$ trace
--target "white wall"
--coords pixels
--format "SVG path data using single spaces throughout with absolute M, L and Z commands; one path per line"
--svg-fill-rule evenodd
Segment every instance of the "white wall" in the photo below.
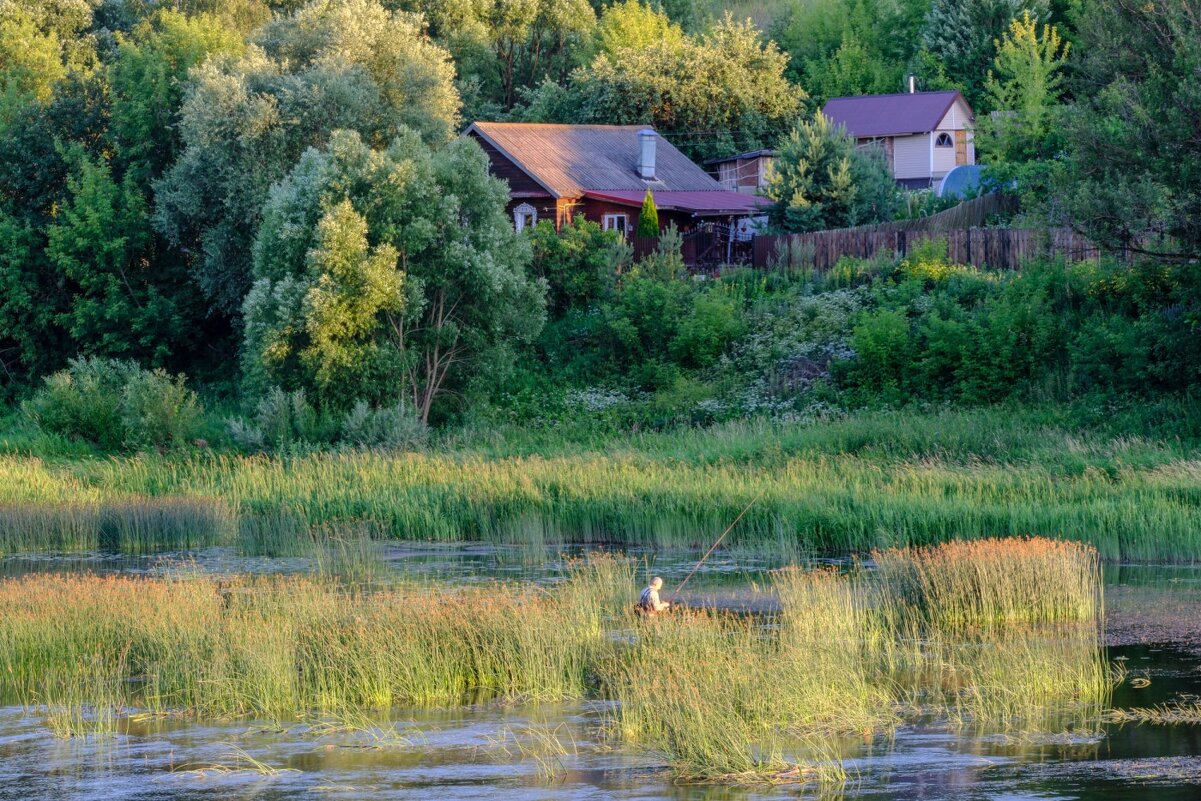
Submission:
M 894 138 L 894 177 L 899 180 L 922 178 L 928 178 L 930 174 L 930 138 L 928 133 Z M 952 147 L 951 158 L 953 164 L 954 154 Z

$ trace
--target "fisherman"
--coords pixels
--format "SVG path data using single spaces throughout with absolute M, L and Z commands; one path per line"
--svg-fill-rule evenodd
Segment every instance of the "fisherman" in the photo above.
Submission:
M 640 596 L 639 607 L 644 613 L 652 614 L 664 611 L 670 607 L 670 603 L 660 601 L 659 591 L 663 585 L 663 579 L 660 577 L 654 577 L 649 586 L 644 589 Z

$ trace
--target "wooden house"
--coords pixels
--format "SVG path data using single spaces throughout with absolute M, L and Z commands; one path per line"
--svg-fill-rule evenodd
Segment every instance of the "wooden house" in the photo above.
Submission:
M 910 188 L 931 188 L 957 166 L 975 164 L 974 129 L 974 113 L 962 94 L 956 91 L 922 92 L 912 91 L 908 93 L 832 98 L 826 104 L 822 112 L 855 139 L 861 147 L 878 147 L 882 149 L 890 170 L 898 183 Z
M 510 188 L 509 210 L 518 231 L 544 220 L 552 220 L 557 228 L 580 214 L 610 230 L 633 232 L 647 188 L 653 192 L 661 228 L 673 222 L 683 233 L 714 224 L 732 229 L 739 219 L 760 214 L 764 200 L 727 189 L 653 130 L 645 126 L 573 125 L 522 123 L 476 122 L 464 132 L 479 143 L 491 160 L 491 173 L 507 181 Z

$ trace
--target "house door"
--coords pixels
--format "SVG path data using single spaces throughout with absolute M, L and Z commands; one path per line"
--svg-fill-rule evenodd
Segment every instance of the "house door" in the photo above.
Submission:
M 967 130 L 955 130 L 956 165 L 964 165 L 968 164 L 967 151 Z

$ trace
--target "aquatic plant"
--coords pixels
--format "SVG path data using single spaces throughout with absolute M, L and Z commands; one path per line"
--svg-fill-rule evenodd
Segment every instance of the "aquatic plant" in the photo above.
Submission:
M 219 542 L 262 553 L 291 553 L 314 527 L 367 524 L 380 537 L 450 541 L 484 539 L 520 542 L 608 542 L 677 547 L 705 545 L 756 496 L 760 498 L 730 537 L 729 546 L 797 552 L 849 551 L 1027 534 L 1091 543 L 1103 557 L 1187 561 L 1201 554 L 1201 507 L 1195 490 L 1198 474 L 1195 452 L 1179 442 L 1082 433 L 1034 416 L 1003 420 L 985 413 L 897 413 L 873 413 L 814 425 L 737 424 L 702 430 L 595 440 L 584 446 L 544 434 L 497 446 L 472 441 L 420 454 L 345 453 L 271 457 L 153 455 L 59 462 L 0 455 L 0 551 L 186 548 Z
M 601 554 L 570 563 L 554 587 L 498 584 L 461 588 L 363 582 L 331 571 L 316 576 L 147 578 L 37 575 L 0 581 L 0 698 L 42 710 L 57 734 L 71 736 L 109 731 L 130 711 L 222 718 L 361 720 L 399 704 L 439 707 L 490 699 L 542 701 L 601 698 L 605 729 L 616 743 L 661 751 L 680 780 L 748 782 L 804 781 L 835 785 L 847 779 L 840 756 L 849 740 L 890 736 L 902 722 L 915 719 L 1004 731 L 1073 728 L 1096 721 L 1114 680 L 1101 659 L 1099 586 L 1093 551 L 1079 546 L 1023 540 L 876 554 L 886 570 L 783 570 L 772 576 L 781 611 L 766 620 L 710 610 L 687 610 L 645 619 L 634 614 L 635 562 Z M 556 775 L 565 754 L 558 734 L 539 731 L 520 737 L 544 777 Z M 1080 574 L 1079 584 L 1026 583 L 1030 576 L 1054 576 Z M 1018 614 L 1013 592 L 1028 590 L 1030 614 Z M 943 578 L 912 576 L 940 564 Z M 983 554 L 994 561 L 987 570 L 976 564 Z

